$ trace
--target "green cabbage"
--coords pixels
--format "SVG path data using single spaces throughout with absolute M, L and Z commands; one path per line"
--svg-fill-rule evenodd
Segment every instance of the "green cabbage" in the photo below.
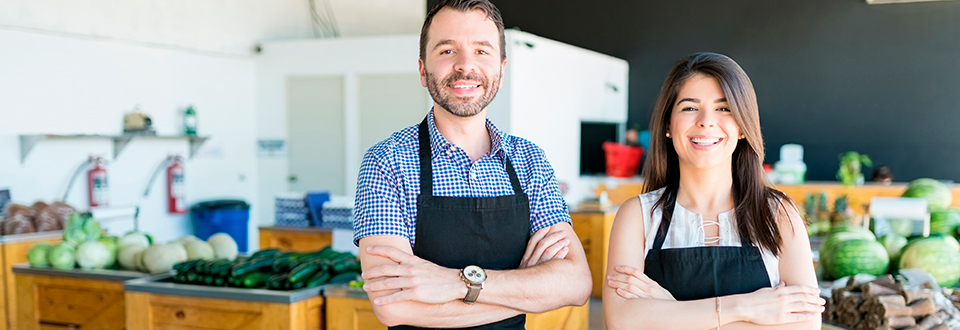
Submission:
M 67 270 L 75 268 L 76 262 L 74 252 L 75 254 L 75 248 L 70 243 L 63 242 L 51 248 L 51 249 L 48 255 L 48 261 L 54 268 Z
M 49 267 L 50 265 L 48 258 L 48 255 L 52 247 L 49 243 L 42 242 L 35 245 L 28 251 L 27 256 L 28 261 L 31 266 L 36 267 Z

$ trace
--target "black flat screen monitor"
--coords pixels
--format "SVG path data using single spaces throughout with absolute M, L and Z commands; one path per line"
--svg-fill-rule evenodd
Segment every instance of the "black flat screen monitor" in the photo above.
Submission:
M 594 122 L 581 122 L 580 164 L 580 175 L 594 175 L 598 174 L 602 175 L 606 173 L 606 167 L 605 154 L 602 147 L 603 142 L 615 142 L 619 141 L 619 123 Z

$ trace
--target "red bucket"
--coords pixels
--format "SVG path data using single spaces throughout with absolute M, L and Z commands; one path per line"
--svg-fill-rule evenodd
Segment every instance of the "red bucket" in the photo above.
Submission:
M 640 160 L 644 151 L 644 147 L 634 146 L 630 146 L 618 143 L 610 142 L 604 142 L 602 146 L 605 152 L 606 162 L 606 171 L 608 176 L 626 178 L 636 175 Z

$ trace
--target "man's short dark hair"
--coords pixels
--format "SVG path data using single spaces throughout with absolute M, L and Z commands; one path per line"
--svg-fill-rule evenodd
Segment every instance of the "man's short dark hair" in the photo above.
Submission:
M 499 9 L 488 0 L 440 0 L 437 4 L 433 6 L 427 14 L 426 18 L 422 27 L 420 37 L 420 59 L 425 61 L 427 37 L 427 33 L 434 17 L 441 9 L 448 8 L 462 12 L 468 12 L 472 10 L 480 10 L 495 24 L 498 30 L 501 61 L 506 58 L 504 28 L 504 24 Z

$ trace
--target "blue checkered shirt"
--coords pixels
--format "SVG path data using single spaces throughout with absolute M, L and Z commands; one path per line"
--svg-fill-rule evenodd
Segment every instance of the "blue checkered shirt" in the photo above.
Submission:
M 530 210 L 530 234 L 563 221 L 572 223 L 565 203 L 561 196 L 555 175 L 542 150 L 530 141 L 503 133 L 487 119 L 486 124 L 491 140 L 491 151 L 472 164 L 466 152 L 446 140 L 437 129 L 431 110 L 428 121 L 432 152 L 433 182 L 433 195 L 448 197 L 495 197 L 515 194 L 506 171 L 504 156 L 508 155 L 514 167 L 522 189 L 529 196 Z M 354 243 L 358 245 L 359 239 L 371 235 L 396 235 L 408 238 L 412 247 L 416 238 L 417 198 L 420 193 L 418 124 L 395 133 L 387 139 L 373 146 L 366 152 L 360 168 L 354 211 Z

